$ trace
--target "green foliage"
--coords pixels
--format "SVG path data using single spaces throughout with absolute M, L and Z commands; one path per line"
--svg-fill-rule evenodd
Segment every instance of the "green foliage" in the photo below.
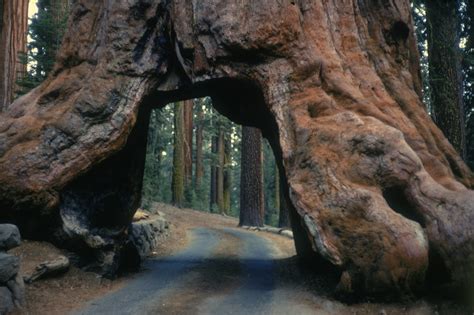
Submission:
M 224 170 L 229 172 L 231 178 L 230 201 L 230 209 L 227 214 L 235 217 L 239 216 L 241 157 L 241 126 L 237 125 L 215 111 L 212 106 L 210 98 L 194 99 L 194 124 L 203 123 L 203 156 L 204 172 L 201 185 L 193 185 L 185 188 L 183 206 L 203 211 L 220 213 L 217 204 L 209 205 L 211 176 L 210 171 L 212 164 L 217 165 L 219 156 L 211 151 L 212 138 L 218 136 L 219 130 L 224 130 L 226 140 L 230 145 L 230 159 L 226 160 Z M 143 184 L 142 207 L 150 206 L 152 202 L 172 203 L 172 188 L 171 180 L 173 171 L 174 115 L 172 104 L 163 108 L 152 111 L 148 136 L 148 144 Z M 278 222 L 279 209 L 275 204 L 275 161 L 272 150 L 268 142 L 264 140 L 263 145 L 264 160 L 263 164 L 265 207 L 265 224 L 276 226 Z M 195 176 L 196 152 L 196 144 L 193 140 L 193 172 Z M 197 111 L 202 111 L 202 121 L 198 118 Z
M 273 226 L 277 226 L 279 217 L 279 207 L 275 203 L 276 198 L 275 195 L 277 191 L 275 185 L 276 181 L 274 177 L 279 175 L 276 172 L 276 163 L 273 152 L 268 142 L 269 141 L 264 140 L 262 146 L 263 144 L 263 154 L 264 158 L 263 163 L 264 185 L 264 194 L 265 200 L 264 204 L 265 210 L 265 224 Z
M 429 113 L 431 113 L 431 96 L 429 82 L 428 49 L 427 38 L 428 34 L 426 22 L 426 11 L 425 7 L 424 0 L 416 0 L 412 2 L 412 12 L 414 20 L 416 36 L 417 36 L 418 49 L 420 57 L 420 64 L 421 74 L 423 86 L 423 100 L 426 106 Z
M 20 54 L 20 61 L 28 67 L 27 74 L 18 81 L 19 90 L 18 94 L 21 95 L 26 93 L 41 83 L 48 75 L 53 68 L 57 52 L 61 44 L 62 38 L 67 26 L 68 13 L 69 13 L 67 1 L 37 0 L 38 11 L 30 21 L 28 34 L 29 40 L 27 47 L 27 53 Z

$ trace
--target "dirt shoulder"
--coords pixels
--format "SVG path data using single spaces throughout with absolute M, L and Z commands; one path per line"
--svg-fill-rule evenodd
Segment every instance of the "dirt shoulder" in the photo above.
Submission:
M 86 272 L 73 266 L 65 274 L 57 277 L 37 281 L 25 286 L 26 301 L 27 305 L 21 312 L 17 311 L 16 314 L 65 314 L 91 300 L 121 287 L 124 279 L 120 279 L 116 281 L 112 281 L 101 278 L 96 273 Z M 21 258 L 21 271 L 22 275 L 31 275 L 36 266 L 45 261 L 53 260 L 64 253 L 52 245 L 45 242 L 23 241 L 22 245 L 11 252 Z
M 273 249 L 277 271 L 276 279 L 278 288 L 276 294 L 281 294 L 279 300 L 297 299 L 298 304 L 309 306 L 315 313 L 328 314 L 464 314 L 472 314 L 467 308 L 449 301 L 433 301 L 429 299 L 415 299 L 404 301 L 395 301 L 391 303 L 377 303 L 370 301 L 361 301 L 350 305 L 336 300 L 333 294 L 337 279 L 329 274 L 316 273 L 310 268 L 302 268 L 296 256 L 293 240 L 271 233 L 254 231 L 254 233 L 268 240 Z M 65 314 L 79 308 L 92 300 L 123 287 L 134 275 L 129 275 L 113 281 L 100 278 L 96 274 L 84 271 L 72 266 L 67 273 L 60 277 L 38 281 L 26 287 L 27 306 L 20 314 Z M 237 228 L 238 219 L 189 209 L 180 209 L 161 203 L 154 203 L 151 211 L 161 211 L 169 222 L 169 236 L 159 244 L 156 250 L 156 257 L 169 256 L 185 248 L 190 240 L 190 234 L 186 232 L 195 227 L 218 228 L 222 227 Z M 192 287 L 182 292 L 176 292 L 176 296 L 183 296 L 183 300 L 177 300 L 168 306 L 170 313 L 182 312 L 193 313 L 193 302 L 199 300 L 215 286 L 219 284 L 212 276 L 216 268 L 211 261 L 209 266 L 192 274 L 200 276 L 201 288 Z M 22 245 L 11 252 L 21 257 L 21 269 L 23 274 L 30 274 L 39 263 L 53 259 L 63 252 L 48 243 L 24 241 Z M 232 254 L 231 245 L 232 238 L 227 237 L 223 243 L 224 247 L 219 247 L 215 255 L 224 257 Z M 224 273 L 231 281 L 239 272 L 238 266 L 228 265 Z
M 65 314 L 79 308 L 94 299 L 119 289 L 131 279 L 133 275 L 123 276 L 113 281 L 104 279 L 92 272 L 87 272 L 76 267 L 72 266 L 68 272 L 58 277 L 39 280 L 25 287 L 27 304 L 23 311 L 16 311 L 15 314 L 46 314 L 50 315 Z M 237 226 L 237 220 L 219 215 L 206 213 L 188 209 L 179 209 L 165 204 L 155 203 L 152 210 L 158 210 L 165 214 L 165 218 L 169 221 L 169 236 L 160 243 L 156 249 L 156 257 L 168 256 L 184 248 L 189 241 L 189 237 L 186 232 L 190 228 L 202 226 L 207 227 L 225 226 L 232 227 Z M 13 249 L 11 253 L 21 258 L 21 275 L 30 275 L 34 270 L 36 266 L 45 261 L 52 260 L 66 253 L 49 243 L 24 240 L 19 248 Z

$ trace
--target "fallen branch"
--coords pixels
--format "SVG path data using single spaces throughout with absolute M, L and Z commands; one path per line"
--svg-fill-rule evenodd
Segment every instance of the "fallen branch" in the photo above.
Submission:
M 24 278 L 25 283 L 29 284 L 41 278 L 57 275 L 65 272 L 69 269 L 70 265 L 69 258 L 62 256 L 57 259 L 52 261 L 47 261 L 40 264 L 35 268 L 35 272 L 30 276 Z

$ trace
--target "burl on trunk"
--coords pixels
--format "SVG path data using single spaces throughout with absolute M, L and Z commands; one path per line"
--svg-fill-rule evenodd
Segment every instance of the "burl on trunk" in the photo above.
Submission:
M 344 291 L 362 290 L 368 293 L 388 290 L 408 291 L 423 285 L 430 275 L 462 285 L 471 283 L 474 272 L 474 208 L 473 175 L 429 117 L 420 99 L 420 76 L 409 1 L 339 0 L 309 1 L 153 0 L 108 1 L 79 0 L 74 3 L 68 29 L 53 73 L 41 86 L 14 102 L 0 118 L 0 216 L 14 220 L 34 236 L 50 236 L 68 246 L 92 251 L 107 270 L 114 272 L 126 239 L 127 228 L 139 203 L 149 109 L 166 103 L 210 94 L 217 109 L 235 121 L 261 128 L 264 136 L 270 139 L 285 178 L 292 207 L 293 228 L 299 233 L 297 249 L 303 254 L 304 244 L 310 244 L 319 257 L 338 267 L 342 274 L 339 288 Z

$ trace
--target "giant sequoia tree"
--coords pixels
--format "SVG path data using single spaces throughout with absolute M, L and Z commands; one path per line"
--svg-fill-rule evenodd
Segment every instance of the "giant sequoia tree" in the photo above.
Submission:
M 260 128 L 273 147 L 291 200 L 290 211 L 298 251 L 300 255 L 311 250 L 342 272 L 340 289 L 350 292 L 359 289 L 368 292 L 410 290 L 424 284 L 427 277 L 436 277 L 440 274 L 428 266 L 441 266 L 446 277 L 442 279 L 458 285 L 472 284 L 474 271 L 474 176 L 428 115 L 422 103 L 418 56 L 408 0 L 378 1 L 359 0 L 295 1 L 232 1 L 228 0 L 114 1 L 76 0 L 72 8 L 70 24 L 51 75 L 41 86 L 14 102 L 0 118 L 0 217 L 14 219 L 34 235 L 44 232 L 66 245 L 92 249 L 104 269 L 115 270 L 131 218 L 139 204 L 149 109 L 192 97 L 211 96 L 216 109 L 236 122 Z
M 28 22 L 28 0 L 13 0 L 3 1 L 0 1 L 0 92 L 0 111 L 4 110 L 13 100 L 16 90 L 16 81 L 22 77 L 26 71 L 26 66 L 19 61 L 20 53 L 26 53 Z

